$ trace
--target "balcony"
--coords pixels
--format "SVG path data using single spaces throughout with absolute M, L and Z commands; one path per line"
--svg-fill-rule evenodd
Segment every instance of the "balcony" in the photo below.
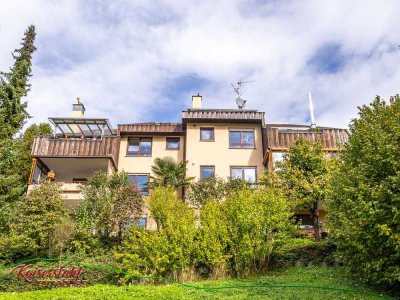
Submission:
M 77 138 L 54 138 L 51 136 L 39 136 L 35 138 L 32 148 L 32 156 L 36 158 L 91 158 L 110 158 L 116 168 L 118 161 L 118 155 L 120 138 L 116 136 L 103 137 L 102 139 L 88 138 L 81 139 Z

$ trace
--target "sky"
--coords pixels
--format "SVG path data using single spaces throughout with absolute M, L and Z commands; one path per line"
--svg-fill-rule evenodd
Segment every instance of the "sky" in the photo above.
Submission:
M 246 109 L 264 110 L 267 123 L 285 123 L 310 124 L 308 109 L 308 91 L 313 95 L 316 122 L 318 126 L 347 127 L 350 121 L 357 116 L 357 107 L 369 103 L 378 95 L 386 99 L 400 91 L 400 1 L 349 1 L 273 1 L 250 0 L 246 1 L 226 0 L 214 1 L 169 1 L 115 0 L 111 1 L 43 0 L 0 0 L 0 70 L 7 71 L 13 64 L 12 51 L 19 46 L 25 30 L 31 23 L 36 26 L 36 51 L 33 57 L 33 75 L 30 81 L 32 87 L 26 99 L 31 117 L 28 123 L 47 122 L 47 117 L 69 117 L 76 98 L 80 97 L 86 108 L 86 117 L 108 117 L 113 125 L 138 122 L 180 122 L 181 111 L 191 107 L 191 95 L 203 95 L 203 108 L 236 108 L 235 97 L 231 84 L 240 81 L 253 81 L 244 85 L 242 98 L 247 100 Z

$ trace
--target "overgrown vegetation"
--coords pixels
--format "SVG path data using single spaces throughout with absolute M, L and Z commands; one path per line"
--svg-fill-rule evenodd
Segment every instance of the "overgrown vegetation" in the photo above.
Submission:
M 327 200 L 329 190 L 330 178 L 331 173 L 335 165 L 335 161 L 327 156 L 319 142 L 315 143 L 303 139 L 299 139 L 289 148 L 288 152 L 283 154 L 283 161 L 275 163 L 277 168 L 275 172 L 266 176 L 262 181 L 269 188 L 277 188 L 283 192 L 291 205 L 294 212 L 304 209 L 309 211 L 311 215 L 313 223 L 315 240 L 320 242 L 320 232 L 318 215 L 317 214 L 318 206 Z
M 154 189 L 150 198 L 150 211 L 157 224 L 157 231 L 147 231 L 137 228 L 132 229 L 128 237 L 116 252 L 116 256 L 121 262 L 121 267 L 127 268 L 128 272 L 150 275 L 158 274 L 181 279 L 191 278 L 193 272 L 206 274 L 215 277 L 228 275 L 245 276 L 267 270 L 271 255 L 277 244 L 282 243 L 292 232 L 294 228 L 289 220 L 291 213 L 287 202 L 282 194 L 270 189 L 255 190 L 245 187 L 228 195 L 224 201 L 214 200 L 209 200 L 199 212 L 196 219 L 193 210 L 175 196 L 174 191 L 172 187 Z
M 347 264 L 359 278 L 378 285 L 388 285 L 394 290 L 400 291 L 400 99 L 398 95 L 391 98 L 388 103 L 378 97 L 371 105 L 361 107 L 359 111 L 359 117 L 350 123 L 350 135 L 348 144 L 344 147 L 338 171 L 333 175 L 332 191 L 328 217 L 331 231 L 342 256 Z

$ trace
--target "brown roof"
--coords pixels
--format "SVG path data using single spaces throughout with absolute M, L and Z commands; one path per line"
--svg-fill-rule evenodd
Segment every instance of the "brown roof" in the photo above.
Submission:
M 189 121 L 192 122 L 194 121 L 199 122 L 229 122 L 236 123 L 234 122 L 249 123 L 259 123 L 264 125 L 264 112 L 259 112 L 256 110 L 225 109 L 224 109 L 189 109 L 182 112 L 182 120 L 184 123 Z
M 266 127 L 266 138 L 267 148 L 274 150 L 287 150 L 296 140 L 301 139 L 306 139 L 315 142 L 319 141 L 322 145 L 325 150 L 330 151 L 336 151 L 340 150 L 340 146 L 344 144 L 348 141 L 348 132 L 346 129 L 328 128 L 319 128 L 316 130 L 304 130 L 304 126 L 299 126 L 299 130 L 283 130 L 276 127 Z
M 156 123 L 144 123 L 122 124 L 118 125 L 118 132 L 120 135 L 127 134 L 142 134 L 163 135 L 170 134 L 179 135 L 183 135 L 182 124 L 180 123 L 160 123 L 154 122 Z

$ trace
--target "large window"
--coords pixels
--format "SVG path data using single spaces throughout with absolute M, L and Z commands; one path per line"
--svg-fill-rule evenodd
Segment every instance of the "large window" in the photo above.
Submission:
M 250 182 L 255 182 L 256 180 L 256 167 L 231 167 L 231 178 L 244 180 Z
M 149 176 L 147 175 L 136 174 L 133 174 L 129 175 L 130 180 L 132 181 L 137 192 L 141 193 L 144 195 L 148 195 L 149 193 L 149 186 L 148 188 Z
M 208 127 L 203 127 L 201 128 L 200 129 L 200 140 L 203 141 L 214 141 L 214 128 Z
M 152 150 L 152 139 L 150 138 L 129 138 L 128 141 L 127 155 L 130 156 L 151 156 Z
M 230 130 L 229 133 L 229 147 L 232 148 L 255 148 L 254 131 L 255 130 L 243 130 L 237 129 L 239 130 L 234 129 L 236 130 Z
M 178 137 L 167 137 L 166 140 L 166 149 L 171 150 L 179 150 L 180 148 L 180 138 Z
M 200 178 L 203 179 L 216 176 L 215 175 L 215 167 L 213 166 L 200 166 Z

